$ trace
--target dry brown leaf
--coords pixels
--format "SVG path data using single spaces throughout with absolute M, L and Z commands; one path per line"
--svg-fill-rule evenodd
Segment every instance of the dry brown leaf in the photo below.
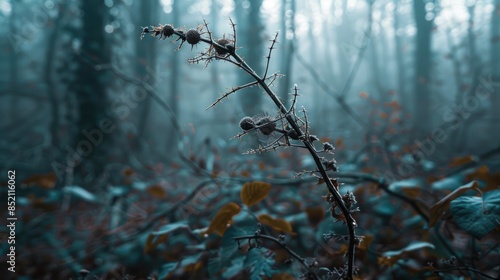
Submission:
M 279 218 L 275 219 L 270 216 L 266 214 L 262 214 L 258 216 L 258 218 L 261 223 L 271 227 L 276 230 L 280 232 L 282 232 L 293 233 L 291 224 L 283 219 Z
M 240 196 L 242 201 L 245 205 L 250 206 L 259 202 L 264 199 L 268 195 L 271 188 L 271 184 L 264 182 L 256 181 L 252 181 L 254 182 L 248 182 L 244 184 L 240 193 Z
M 463 193 L 469 190 L 473 189 L 481 193 L 479 189 L 479 185 L 476 180 L 469 183 L 458 188 L 446 196 L 438 202 L 432 206 L 429 210 L 429 228 L 432 228 L 449 208 L 450 202 L 459 196 Z
M 226 230 L 228 226 L 232 224 L 232 217 L 240 212 L 241 210 L 240 206 L 233 202 L 230 202 L 222 207 L 215 216 L 212 220 L 208 229 L 205 233 L 210 234 L 214 232 L 221 236 L 223 235 Z

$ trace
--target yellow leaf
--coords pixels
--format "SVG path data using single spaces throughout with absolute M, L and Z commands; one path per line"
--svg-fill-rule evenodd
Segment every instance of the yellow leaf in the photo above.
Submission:
M 344 244 L 343 243 L 340 247 L 338 252 L 335 252 L 339 255 L 343 255 L 347 254 L 348 250 L 348 246 Z
M 240 195 L 242 201 L 245 205 L 250 206 L 259 202 L 265 198 L 269 193 L 271 186 L 269 183 L 257 181 L 252 181 L 254 182 L 248 182 L 243 185 Z
M 458 188 L 446 196 L 438 202 L 432 206 L 429 210 L 429 228 L 432 228 L 438 221 L 446 211 L 448 211 L 451 201 L 458 197 L 463 193 L 469 190 L 473 189 L 481 193 L 479 189 L 479 185 L 475 180 L 469 183 Z
M 304 211 L 307 213 L 308 219 L 311 224 L 311 225 L 315 226 L 317 225 L 323 220 L 325 212 L 322 206 L 319 206 L 315 207 L 308 208 Z
M 489 191 L 498 189 L 500 185 L 500 172 L 495 172 L 497 173 L 493 173 L 488 176 L 487 183 L 486 187 L 483 190 L 483 192 L 487 192 Z
M 184 272 L 194 272 L 200 270 L 203 266 L 203 262 L 201 261 L 198 262 L 189 264 L 184 267 Z
M 241 210 L 240 206 L 233 202 L 230 202 L 222 207 L 215 216 L 212 220 L 206 234 L 210 234 L 214 232 L 221 236 L 223 235 L 229 225 L 232 224 L 232 217 L 240 212 Z
M 150 252 L 152 249 L 152 245 L 154 237 L 154 235 L 150 234 L 149 233 L 147 240 L 146 239 L 146 244 L 144 249 L 144 253 L 146 254 Z
M 56 175 L 53 173 L 49 173 L 45 174 L 36 174 L 29 177 L 23 181 L 21 182 L 29 186 L 35 185 L 45 189 L 51 189 L 55 186 L 57 179 Z
M 449 165 L 451 166 L 449 167 L 456 167 L 472 162 L 476 161 L 478 159 L 474 156 L 470 155 L 470 156 L 457 157 L 453 158 Z
M 373 242 L 374 238 L 374 236 L 372 235 L 366 235 L 368 236 L 364 236 L 362 242 L 356 247 L 360 250 L 367 250 L 372 242 Z
M 484 165 L 477 168 L 477 169 L 470 173 L 466 175 L 466 180 L 482 180 L 487 181 L 489 177 L 489 168 L 486 166 Z
M 166 197 L 166 192 L 162 186 L 157 184 L 156 184 L 148 187 L 146 191 L 151 195 L 156 198 L 160 198 L 161 199 Z
M 411 198 L 415 198 L 419 197 L 421 192 L 419 188 L 413 187 L 405 187 L 401 188 L 401 190 L 407 197 Z
M 261 223 L 271 227 L 276 230 L 280 232 L 282 232 L 293 233 L 291 224 L 286 221 L 283 219 L 279 218 L 275 219 L 270 216 L 266 214 L 262 214 L 258 216 L 258 218 Z

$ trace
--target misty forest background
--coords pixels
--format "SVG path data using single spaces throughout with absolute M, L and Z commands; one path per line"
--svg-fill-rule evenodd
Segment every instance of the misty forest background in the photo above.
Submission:
M 0 136 L 0 174 L 16 170 L 17 274 L 29 279 L 69 279 L 83 268 L 98 276 L 122 273 L 143 277 L 160 274 L 164 277 L 227 278 L 250 277 L 251 271 L 244 263 L 231 265 L 233 271 L 208 269 L 211 255 L 202 253 L 219 248 L 217 237 L 200 238 L 196 231 L 207 227 L 220 206 L 238 198 L 242 184 L 256 180 L 271 183 L 274 193 L 253 210 L 286 219 L 293 226 L 292 247 L 311 258 L 318 239 L 334 226 L 323 197 L 327 191 L 306 175 L 293 179 L 296 172 L 313 169 L 313 162 L 299 149 L 288 148 L 269 153 L 242 155 L 247 151 L 269 143 L 274 137 L 255 132 L 240 139 L 229 139 L 241 132 L 238 123 L 242 117 L 278 113 L 259 87 L 242 90 L 209 110 L 205 110 L 224 92 L 251 81 L 245 72 L 230 64 L 218 61 L 189 65 L 186 60 L 207 49 L 203 44 L 176 49 L 179 43 L 140 35 L 144 27 L 168 23 L 186 30 L 208 23 L 214 38 L 232 38 L 231 18 L 236 24 L 238 53 L 259 73 L 264 72 L 269 44 L 278 30 L 278 42 L 271 56 L 270 72 L 284 74 L 272 87 L 284 103 L 290 107 L 294 83 L 299 87 L 298 110 L 306 109 L 312 133 L 334 145 L 342 191 L 355 192 L 361 212 L 356 213 L 360 234 L 372 237 L 356 256 L 361 278 L 414 277 L 428 273 L 427 264 L 455 255 L 466 265 L 496 276 L 499 267 L 487 261 L 498 255 L 498 228 L 480 237 L 458 225 L 451 216 L 442 217 L 435 231 L 428 230 L 428 208 L 457 188 L 475 180 L 483 192 L 497 192 L 500 177 L 500 0 L 400 0 L 324 0 L 307 1 L 285 0 L 147 0 L 0 0 Z M 384 262 L 384 252 L 398 250 L 416 241 L 434 245 L 403 255 L 406 263 Z M 189 227 L 171 228 L 157 244 L 146 239 L 155 229 L 182 222 Z M 332 255 L 320 263 L 325 266 L 342 265 L 342 248 L 334 248 Z M 478 276 L 471 272 L 450 269 L 447 276 Z M 200 184 L 213 185 L 210 192 L 201 192 Z M 298 268 L 277 270 L 295 276 Z M 461 195 L 479 196 L 472 190 Z M 180 263 L 175 269 L 164 264 Z M 7 186 L 7 174 L 1 180 Z

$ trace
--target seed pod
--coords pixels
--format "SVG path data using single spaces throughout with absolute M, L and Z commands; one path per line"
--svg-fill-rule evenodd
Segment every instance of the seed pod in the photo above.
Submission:
M 335 149 L 333 145 L 328 142 L 324 142 L 323 145 L 323 150 L 327 152 L 329 151 L 333 151 Z
M 313 143 L 315 141 L 319 141 L 319 138 L 315 135 L 309 135 L 309 139 L 308 139 L 310 143 Z
M 186 40 L 189 44 L 194 45 L 199 43 L 201 39 L 201 36 L 198 30 L 194 29 L 191 29 L 187 31 L 186 36 Z
M 259 129 L 262 134 L 266 135 L 270 135 L 276 128 L 276 124 L 277 123 L 273 122 L 272 118 L 268 116 L 264 116 L 255 122 L 256 125 L 259 126 Z
M 225 38 L 220 38 L 222 39 L 215 40 L 216 43 L 224 47 L 229 49 L 230 45 L 230 41 L 229 40 Z M 215 49 L 217 55 L 222 56 L 223 56 L 229 53 L 228 52 L 226 49 L 214 45 L 214 49 Z
M 239 123 L 240 128 L 244 130 L 245 131 L 252 129 L 255 127 L 255 124 L 252 118 L 247 116 L 243 118 L 242 118 Z
M 161 35 L 165 37 L 163 38 L 167 38 L 173 35 L 174 33 L 174 29 L 172 25 L 168 24 L 164 26 L 163 27 L 161 31 Z

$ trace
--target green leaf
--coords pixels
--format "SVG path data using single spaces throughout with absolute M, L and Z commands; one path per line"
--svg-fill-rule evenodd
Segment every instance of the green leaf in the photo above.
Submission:
M 240 256 L 235 258 L 231 260 L 231 262 L 229 266 L 224 267 L 225 271 L 222 275 L 222 279 L 238 279 L 235 277 L 239 274 L 241 274 L 244 267 L 243 264 L 245 259 L 244 256 Z
M 165 225 L 162 227 L 157 231 L 150 233 L 153 235 L 161 235 L 170 233 L 176 230 L 184 228 L 188 229 L 188 226 L 186 222 L 184 220 L 183 222 L 179 222 Z
M 237 243 L 234 239 L 234 238 L 239 236 L 246 235 L 246 233 L 241 229 L 235 226 L 230 226 L 225 232 L 222 238 L 221 243 L 220 249 L 221 263 L 223 265 L 227 265 L 232 258 L 232 256 L 235 252 L 239 250 L 237 244 Z
M 178 267 L 178 263 L 167 263 L 162 266 L 162 267 L 159 274 L 159 279 L 163 279 L 165 278 L 173 271 Z
M 394 182 L 390 184 L 388 188 L 392 191 L 398 191 L 403 188 L 416 188 L 423 185 L 424 183 L 422 179 L 417 178 L 413 178 L 411 179 L 406 179 Z
M 450 209 L 454 219 L 460 228 L 464 230 L 479 240 L 486 235 L 492 230 L 499 225 L 500 217 L 500 190 L 484 193 L 483 199 L 470 196 L 457 198 L 451 202 Z M 483 201 L 484 203 L 484 209 L 483 206 Z
M 201 264 L 200 260 L 202 253 L 194 255 L 185 257 L 181 261 L 176 263 L 174 262 L 167 263 L 163 265 L 160 271 L 159 275 L 159 279 L 164 279 L 172 273 L 178 269 L 183 268 L 184 272 L 188 272 L 194 269 L 199 269 Z
M 80 198 L 89 202 L 97 202 L 97 199 L 94 194 L 93 194 L 82 188 L 78 186 L 67 186 L 63 188 L 63 192 L 71 194 L 75 196 L 76 197 Z
M 438 202 L 431 206 L 429 210 L 429 228 L 433 227 L 444 214 L 449 210 L 450 202 L 457 198 L 457 197 L 470 190 L 475 190 L 479 193 L 482 193 L 479 189 L 479 185 L 476 181 L 472 181 L 456 189 Z
M 169 224 L 165 225 L 162 227 L 157 231 L 150 233 L 146 241 L 145 248 L 144 246 L 144 251 L 146 254 L 150 252 L 155 249 L 158 245 L 166 241 L 169 236 L 169 234 L 177 230 L 182 229 L 186 229 L 190 230 L 186 222 L 176 222 L 178 223 Z
M 414 242 L 402 249 L 395 251 L 388 251 L 383 253 L 382 255 L 386 257 L 390 257 L 397 256 L 401 255 L 401 254 L 406 252 L 413 251 L 428 247 L 433 249 L 435 248 L 433 244 L 426 242 Z
M 274 263 L 274 259 L 271 259 L 265 255 L 265 250 L 261 249 L 256 249 L 249 251 L 246 255 L 245 264 L 244 262 L 245 267 L 249 267 L 251 275 L 250 280 L 257 280 L 264 279 L 263 275 L 264 276 L 271 277 L 276 271 L 272 267 Z
M 432 183 L 431 188 L 435 190 L 454 190 L 462 185 L 465 178 L 466 177 L 462 174 L 458 174 L 453 176 L 444 178 L 440 180 L 436 181 Z

